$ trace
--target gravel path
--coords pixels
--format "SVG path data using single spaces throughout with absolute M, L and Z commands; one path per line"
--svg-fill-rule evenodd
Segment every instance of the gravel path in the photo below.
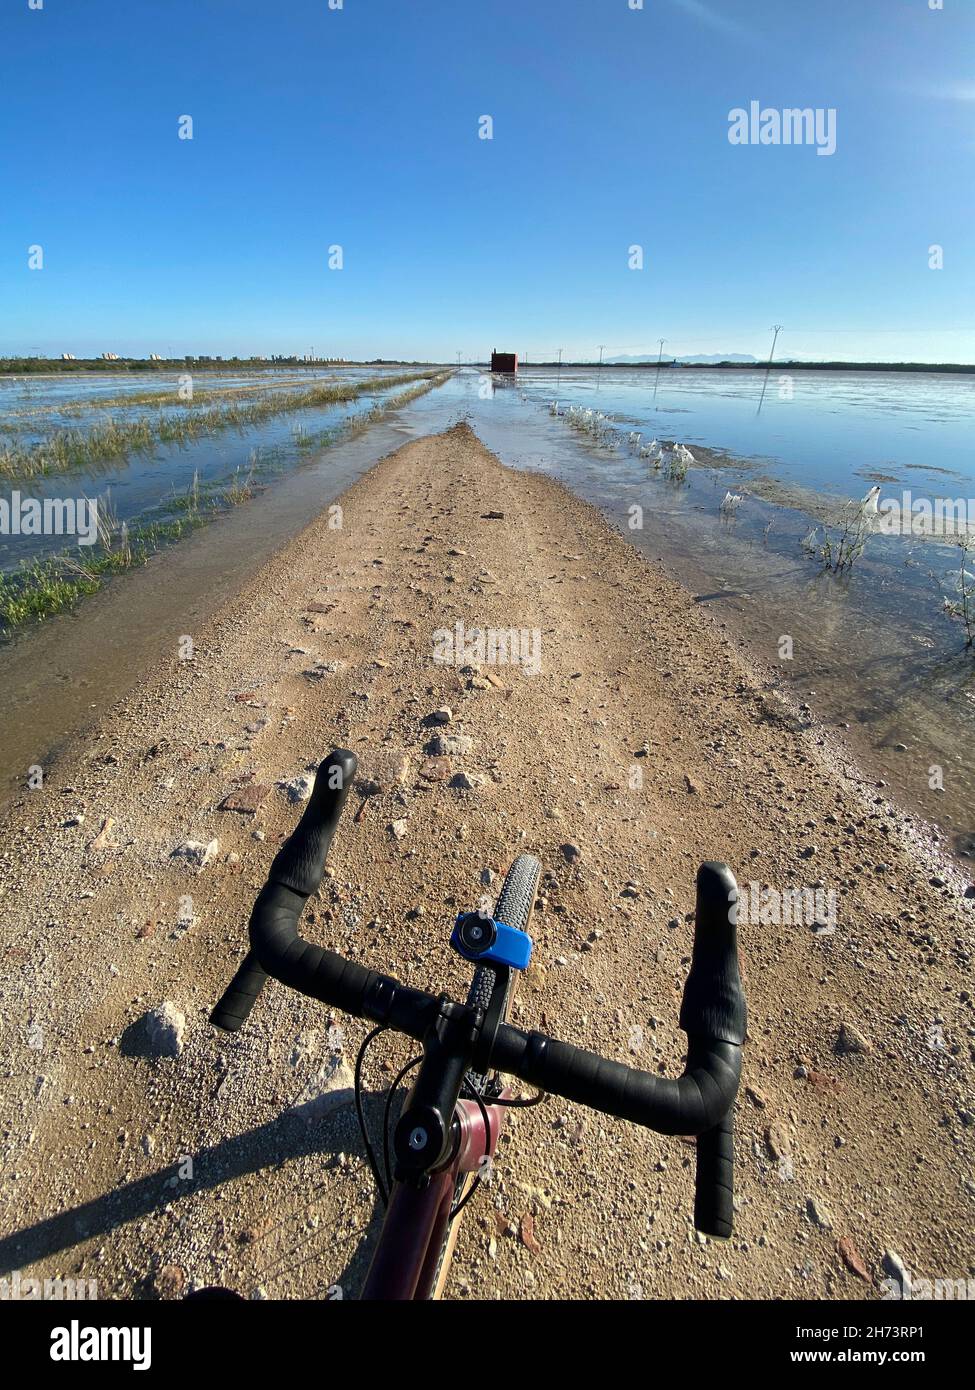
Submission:
M 263 569 L 257 580 L 198 634 L 173 633 L 173 659 L 79 741 L 7 813 L 2 840 L 2 1143 L 0 1274 L 97 1279 L 101 1297 L 178 1296 L 186 1287 L 218 1281 L 256 1297 L 323 1297 L 329 1285 L 355 1295 L 380 1218 L 351 1111 L 339 1090 L 365 1028 L 270 984 L 242 1033 L 218 1036 L 206 1017 L 243 952 L 248 911 L 276 847 L 295 823 L 305 772 L 337 743 L 357 750 L 361 769 L 323 891 L 303 920 L 306 934 L 409 982 L 462 995 L 468 978 L 447 944 L 451 921 L 522 848 L 540 855 L 547 875 L 534 924 L 537 957 L 519 993 L 514 1019 L 648 1069 L 680 1070 L 684 1048 L 676 1017 L 688 959 L 696 863 L 726 858 L 740 882 L 836 892 L 836 930 L 766 921 L 740 927 L 751 1024 L 737 1130 L 738 1219 L 731 1243 L 701 1242 L 691 1228 L 693 1148 L 555 1101 L 511 1117 L 502 1138 L 496 1180 L 466 1211 L 447 1296 L 477 1298 L 879 1298 L 885 1259 L 899 1258 L 916 1277 L 964 1278 L 975 1272 L 970 888 L 918 827 L 885 799 L 670 576 L 647 562 L 592 510 L 548 478 L 504 470 L 463 425 L 387 457 Z M 453 627 L 525 631 L 527 664 L 448 665 L 433 659 Z M 367 1070 L 372 1118 L 409 1044 L 382 1039 Z

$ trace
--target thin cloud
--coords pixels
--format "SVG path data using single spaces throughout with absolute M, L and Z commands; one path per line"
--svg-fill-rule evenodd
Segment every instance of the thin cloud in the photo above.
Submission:
M 957 101 L 970 102 L 975 101 L 975 83 L 971 82 L 946 83 L 943 87 L 935 86 L 929 89 L 927 93 L 931 97 Z
M 671 0 L 684 12 L 702 24 L 719 32 L 742 38 L 755 39 L 753 33 L 738 22 L 719 13 L 700 0 Z
M 964 102 L 975 102 L 975 82 L 966 80 L 948 80 L 936 82 L 908 82 L 900 81 L 887 84 L 887 89 L 900 95 L 935 101 Z

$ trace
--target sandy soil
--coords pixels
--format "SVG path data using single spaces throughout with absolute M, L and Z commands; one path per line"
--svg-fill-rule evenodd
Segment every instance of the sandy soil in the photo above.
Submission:
M 690 595 L 554 481 L 506 470 L 463 427 L 402 447 L 343 495 L 341 529 L 321 516 L 200 633 L 172 635 L 173 660 L 67 752 L 5 817 L 2 858 L 2 1170 L 0 1274 L 97 1278 L 101 1297 L 174 1296 L 193 1284 L 224 1282 L 253 1297 L 323 1297 L 331 1284 L 354 1296 L 378 1225 L 377 1203 L 348 1105 L 312 1122 L 289 1113 L 339 1047 L 350 1061 L 366 1029 L 270 984 L 242 1033 L 217 1035 L 206 1018 L 243 952 L 248 911 L 274 852 L 300 811 L 280 788 L 338 743 L 358 751 L 361 777 L 332 853 L 332 876 L 304 920 L 306 934 L 410 982 L 463 995 L 468 975 L 447 944 L 451 921 L 522 848 L 540 855 L 548 875 L 534 923 L 536 958 L 516 1002 L 515 1019 L 646 1068 L 679 1071 L 684 1051 L 676 1016 L 690 948 L 695 866 L 704 858 L 727 859 L 741 882 L 836 890 L 837 930 L 767 923 L 740 929 L 751 1025 L 737 1125 L 738 1222 L 731 1243 L 702 1242 L 691 1229 L 692 1148 L 552 1099 L 507 1124 L 494 1183 L 468 1208 L 447 1293 L 464 1298 L 877 1297 L 888 1251 L 919 1277 L 963 1278 L 973 1272 L 972 911 L 967 885 L 878 787 L 861 776 Z M 456 624 L 541 633 L 541 673 L 508 665 L 466 671 L 434 662 L 434 631 Z M 186 1017 L 179 1056 L 148 1057 L 137 1020 L 167 999 Z M 367 1067 L 370 1118 L 411 1045 L 382 1038 Z M 428 755 L 430 714 L 445 705 L 472 751 L 445 759 Z M 187 838 L 220 847 L 200 872 L 171 852 Z M 242 797 L 252 812 L 219 809 L 228 796 Z

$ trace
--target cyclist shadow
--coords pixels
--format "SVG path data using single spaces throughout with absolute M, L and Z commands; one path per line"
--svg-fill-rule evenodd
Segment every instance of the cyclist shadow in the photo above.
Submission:
M 351 1102 L 320 1118 L 307 1119 L 288 1111 L 246 1133 L 203 1148 L 192 1154 L 192 1177 L 187 1177 L 187 1154 L 173 1164 L 0 1238 L 0 1278 L 146 1217 L 207 1190 L 213 1190 L 230 1181 L 312 1157 L 333 1158 L 329 1168 L 344 1166 L 345 1155 L 360 1165 L 362 1177 L 373 1183 Z M 299 1224 L 300 1239 L 282 1242 L 277 1253 L 253 1272 L 254 1284 L 268 1284 L 305 1262 L 316 1261 L 327 1271 L 328 1297 L 346 1297 L 363 1280 L 384 1213 L 378 1193 L 368 1218 L 343 1235 L 335 1231 L 332 1251 L 321 1249 L 321 1231 L 308 1228 L 307 1212 L 323 1197 L 329 1185 L 327 1181 L 310 1186 L 292 1185 L 303 1193 L 298 1203 L 289 1203 L 288 1213 L 261 1224 L 262 1244 Z M 363 1107 L 371 1136 L 380 1135 L 386 1092 L 363 1093 Z M 340 1256 L 341 1269 L 328 1265 L 340 1246 L 354 1242 L 357 1248 Z M 298 1256 L 303 1246 L 314 1245 L 304 1261 Z M 144 1295 L 148 1290 L 135 1288 L 132 1296 Z

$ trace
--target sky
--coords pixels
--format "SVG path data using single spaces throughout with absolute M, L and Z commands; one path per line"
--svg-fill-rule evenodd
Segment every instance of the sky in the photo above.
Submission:
M 295 354 L 477 361 L 494 347 L 552 360 L 635 354 L 729 352 L 768 354 L 772 324 L 782 324 L 777 357 L 975 362 L 975 2 L 967 0 L 816 0 L 815 5 L 766 0 L 414 0 L 2 0 L 0 33 L 0 354 Z M 810 108 L 821 113 L 821 143 L 731 143 L 732 111 Z

